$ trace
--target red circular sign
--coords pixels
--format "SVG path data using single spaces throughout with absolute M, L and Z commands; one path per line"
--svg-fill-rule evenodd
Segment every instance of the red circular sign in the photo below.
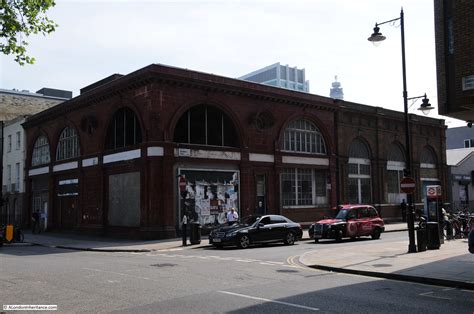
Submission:
M 414 193 L 416 186 L 415 181 L 413 178 L 409 177 L 404 177 L 400 182 L 400 188 L 403 193 L 405 193 L 409 194 Z

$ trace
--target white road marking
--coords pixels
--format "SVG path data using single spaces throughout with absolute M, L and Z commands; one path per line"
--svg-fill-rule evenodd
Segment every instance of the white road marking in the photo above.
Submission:
M 248 263 L 254 262 L 254 260 L 246 260 L 238 259 L 234 261 Z
M 273 303 L 280 304 L 293 307 L 300 308 L 313 311 L 319 311 L 319 308 L 310 307 L 302 305 L 291 303 L 279 301 L 263 298 L 246 295 L 231 292 L 225 291 L 217 291 L 220 293 L 236 296 L 244 298 L 252 299 L 254 300 L 268 302 Z
M 421 296 L 433 298 L 447 300 L 451 300 L 451 298 L 439 297 L 431 295 L 432 294 L 434 293 L 432 292 L 426 292 L 424 293 L 420 293 L 419 295 Z
M 265 261 L 263 262 L 277 264 L 281 265 L 285 264 L 283 262 L 269 261 Z

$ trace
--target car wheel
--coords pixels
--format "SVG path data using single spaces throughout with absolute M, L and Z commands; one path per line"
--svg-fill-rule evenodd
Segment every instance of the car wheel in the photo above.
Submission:
M 238 244 L 239 248 L 240 248 L 244 249 L 249 247 L 250 243 L 250 237 L 249 239 L 248 235 L 243 235 L 239 237 Z
M 315 238 L 314 241 L 315 243 L 319 243 L 319 239 L 317 238 Z
M 286 235 L 284 242 L 285 244 L 289 245 L 293 245 L 295 242 L 295 236 L 293 232 L 288 232 Z
M 381 235 L 381 233 L 380 229 L 376 228 L 373 232 L 371 236 L 373 240 L 374 239 L 379 239 Z
M 336 242 L 341 242 L 342 240 L 342 232 L 343 231 L 339 230 L 336 232 L 335 238 Z

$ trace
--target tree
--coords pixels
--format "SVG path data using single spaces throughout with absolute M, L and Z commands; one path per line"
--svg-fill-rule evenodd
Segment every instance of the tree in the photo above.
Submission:
M 55 5 L 55 0 L 0 0 L 0 48 L 2 53 L 6 55 L 13 55 L 17 64 L 24 65 L 25 63 L 32 64 L 35 62 L 35 58 L 27 55 L 26 48 L 28 44 L 26 38 L 33 34 L 40 34 L 46 35 L 54 31 L 58 25 L 46 16 L 46 11 Z

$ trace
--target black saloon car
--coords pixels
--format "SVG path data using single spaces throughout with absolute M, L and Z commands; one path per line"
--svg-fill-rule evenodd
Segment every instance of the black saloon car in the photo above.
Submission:
M 209 236 L 209 243 L 216 247 L 235 245 L 241 248 L 246 248 L 255 243 L 283 242 L 288 245 L 291 245 L 302 238 L 302 230 L 301 225 L 292 221 L 284 216 L 276 215 L 264 215 L 262 216 L 250 216 L 246 217 L 239 222 L 229 226 L 222 226 L 212 231 Z

